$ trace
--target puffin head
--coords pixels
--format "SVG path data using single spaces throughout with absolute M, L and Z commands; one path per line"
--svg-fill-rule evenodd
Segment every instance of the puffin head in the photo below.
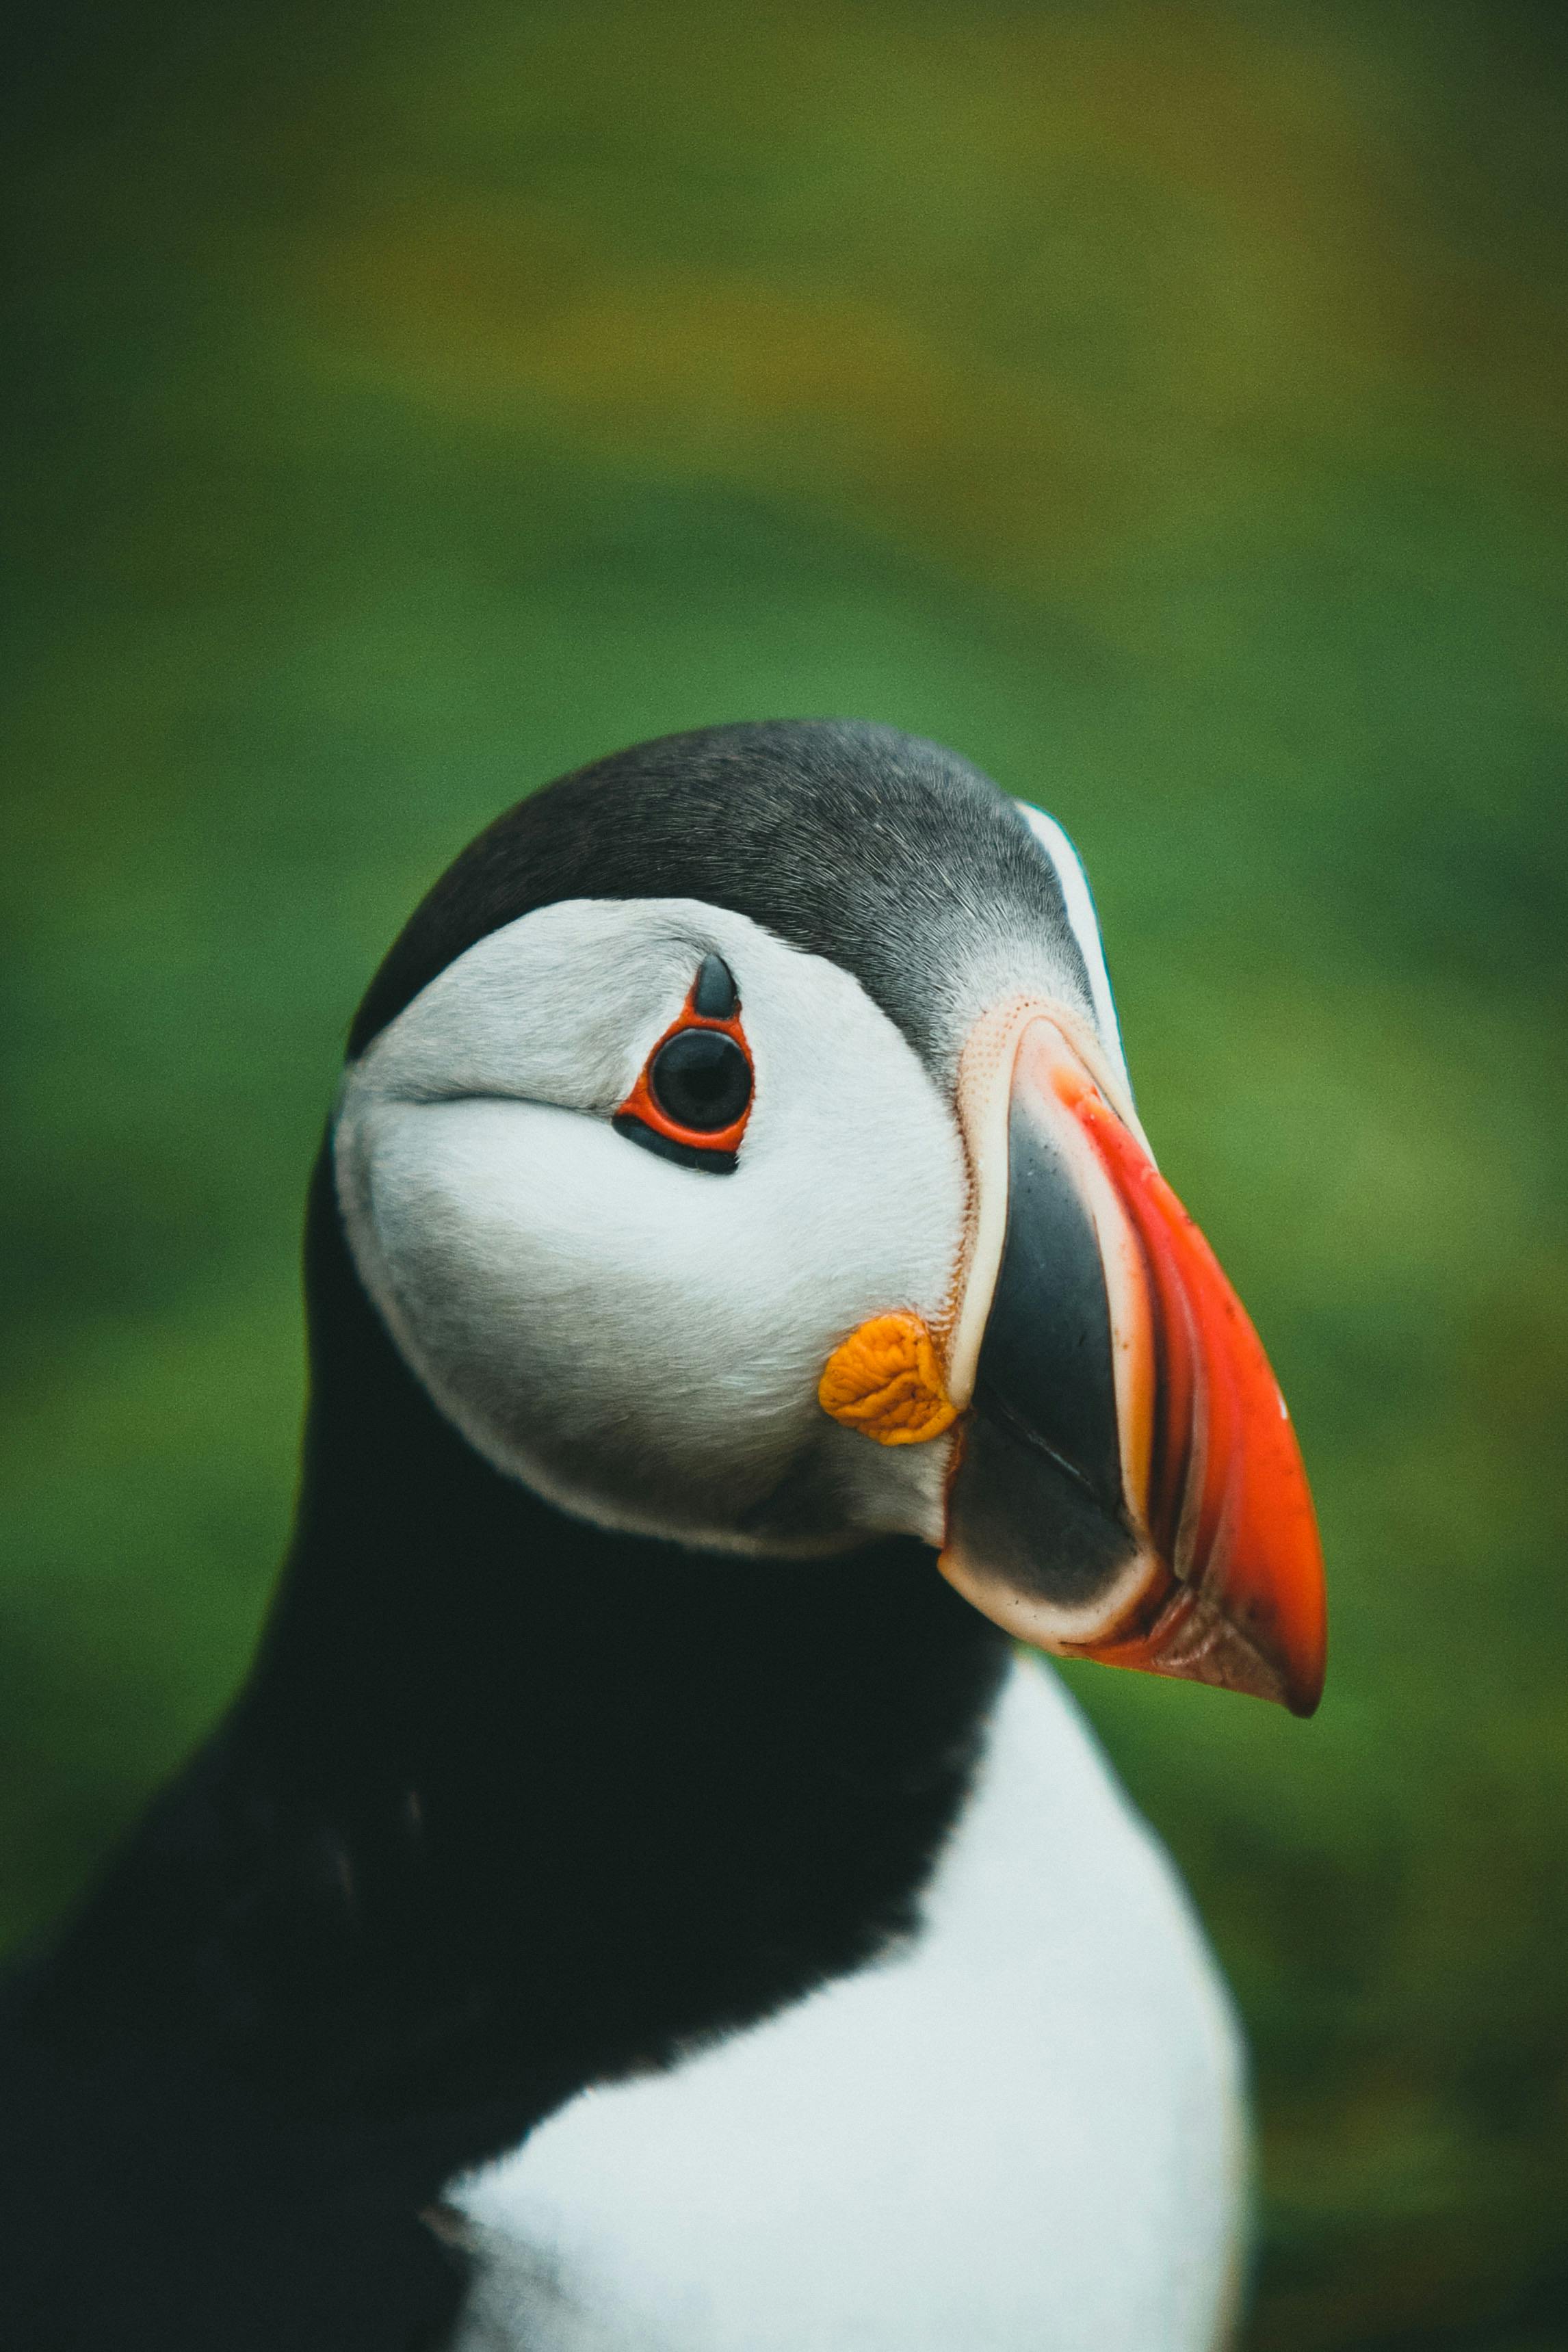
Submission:
M 395 943 L 357 1017 L 331 1139 L 338 1205 L 354 1268 L 395 1346 L 437 1410 L 493 1469 L 585 1521 L 748 1559 L 844 1552 L 889 1532 L 922 1538 L 952 1583 L 996 1622 L 1034 1645 L 1253 1691 L 1309 1713 L 1322 1683 L 1324 1593 L 1311 1503 L 1289 1418 L 1259 1342 L 1211 1253 L 1156 1170 L 1132 1103 L 1091 898 L 1067 836 L 950 752 L 882 727 L 826 722 L 731 726 L 645 744 L 564 779 L 503 816 L 458 857 Z

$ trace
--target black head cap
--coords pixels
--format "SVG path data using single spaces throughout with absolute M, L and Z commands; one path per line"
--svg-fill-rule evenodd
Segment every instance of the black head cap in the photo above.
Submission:
M 742 723 L 667 737 L 614 754 L 545 788 L 500 816 L 458 857 L 412 916 L 371 984 L 350 1034 L 354 1055 L 453 960 L 489 933 L 542 906 L 574 898 L 692 898 L 741 913 L 795 947 L 838 961 L 929 1057 L 941 1047 L 942 971 L 954 969 L 976 939 L 1042 938 L 1088 1001 L 1087 977 L 1053 869 L 1012 801 L 970 763 L 941 746 L 884 726 L 849 720 Z

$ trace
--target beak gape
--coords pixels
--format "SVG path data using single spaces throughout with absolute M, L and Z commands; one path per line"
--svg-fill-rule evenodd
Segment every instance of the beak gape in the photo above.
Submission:
M 1261 1344 L 1206 1243 L 1089 1069 L 1090 1047 L 1070 1014 L 1034 1004 L 982 1022 L 966 1054 L 959 1097 L 976 1181 L 974 1236 L 949 1362 L 949 1394 L 964 1413 L 940 1566 L 957 1589 L 1009 1631 L 1039 1647 L 1250 1692 L 1310 1714 L 1321 1694 L 1326 1601 L 1315 1516 L 1294 1432 Z

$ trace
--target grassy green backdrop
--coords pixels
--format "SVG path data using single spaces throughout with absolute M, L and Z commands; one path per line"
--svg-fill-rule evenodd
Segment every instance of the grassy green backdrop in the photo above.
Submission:
M 564 766 L 644 734 L 745 714 L 863 713 L 946 738 L 1067 822 L 1098 889 L 1146 1121 L 1274 1350 L 1317 1482 L 1333 1583 L 1331 1687 L 1311 1727 L 1207 1693 L 1086 1671 L 1075 1678 L 1131 1783 L 1188 1869 L 1251 2021 L 1264 2134 L 1265 2240 L 1252 2343 L 1289 2352 L 1568 2345 L 1568 2179 L 1563 1027 L 1568 47 L 1557 11 L 1489 0 L 984 4 L 984 0 L 619 0 L 42 6 L 29 0 L 5 144 L 21 263 L 9 393 L 3 842 L 5 1412 L 0 1458 L 0 1913 L 12 1937 L 59 1905 L 240 1675 L 287 1524 L 300 1392 L 295 1225 L 349 1011 L 408 904 L 481 820 Z

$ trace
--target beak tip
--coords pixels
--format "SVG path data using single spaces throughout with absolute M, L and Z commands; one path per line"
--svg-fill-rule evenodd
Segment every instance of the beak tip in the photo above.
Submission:
M 1324 1688 L 1326 1662 L 1321 1636 L 1314 1642 L 1298 1642 L 1284 1649 L 1270 1644 L 1269 1661 L 1277 1678 L 1272 1695 L 1292 1716 L 1303 1720 L 1313 1717 L 1320 1705 Z
M 1308 1660 L 1297 1662 L 1287 1681 L 1284 1702 L 1292 1715 L 1302 1720 L 1311 1717 L 1317 1711 L 1322 1697 L 1326 1674 L 1326 1655 L 1323 1643 L 1321 1638 Z
M 1085 1648 L 1102 1663 L 1138 1668 L 1172 1678 L 1190 1680 L 1277 1703 L 1300 1718 L 1310 1717 L 1320 1703 L 1324 1681 L 1325 1655 L 1322 1623 L 1288 1630 L 1194 1587 L 1183 1588 L 1152 1633 L 1140 1639 Z

